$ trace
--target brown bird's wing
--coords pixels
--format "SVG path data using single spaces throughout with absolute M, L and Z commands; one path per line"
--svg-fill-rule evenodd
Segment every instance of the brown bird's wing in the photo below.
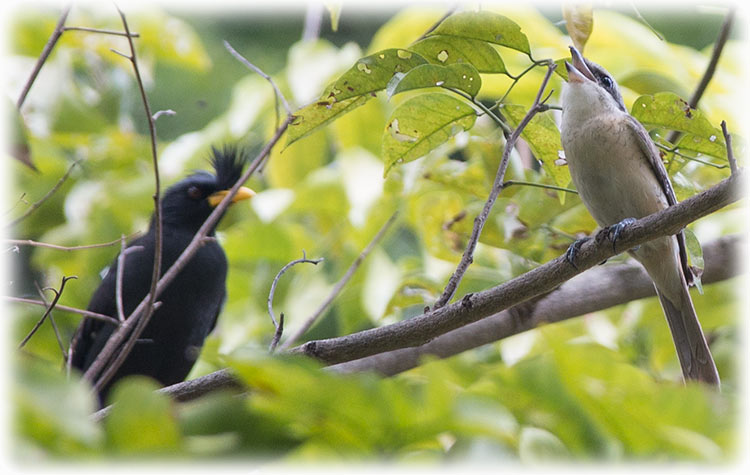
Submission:
M 658 151 L 643 125 L 632 116 L 628 115 L 627 125 L 633 133 L 644 155 L 649 159 L 651 167 L 665 195 L 670 206 L 677 204 L 677 200 L 667 172 L 662 161 Z M 694 275 L 688 264 L 686 245 L 684 232 L 680 231 L 676 236 L 678 242 L 681 265 L 688 286 L 692 285 L 694 280 Z

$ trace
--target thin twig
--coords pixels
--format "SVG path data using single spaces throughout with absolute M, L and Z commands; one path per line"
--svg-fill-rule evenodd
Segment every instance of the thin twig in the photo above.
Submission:
M 103 321 L 117 326 L 120 323 L 116 319 L 110 316 L 82 309 L 80 309 L 58 304 L 56 306 L 56 310 L 61 311 L 78 314 L 90 318 Z M 47 307 L 47 302 L 27 298 L 10 296 L 0 296 L 0 299 L 8 302 L 23 303 Z
M 277 130 L 274 135 L 259 153 L 248 168 L 218 205 L 214 209 L 198 231 L 193 239 L 173 264 L 162 276 L 158 283 L 155 293 L 156 299 L 187 264 L 202 245 L 208 232 L 215 227 L 218 221 L 223 214 L 242 185 L 258 168 L 287 129 L 293 118 L 290 114 Z M 129 317 L 110 337 L 96 359 L 83 376 L 90 381 L 94 380 L 104 368 L 107 361 L 130 333 L 133 325 Z M 151 295 L 146 295 L 131 314 L 136 315 L 142 311 L 151 299 Z M 111 371 L 115 371 L 121 365 L 121 360 L 117 365 L 113 362 L 109 367 Z
M 143 250 L 143 246 L 133 246 L 126 249 L 126 242 L 124 234 L 121 239 L 121 250 L 117 260 L 116 285 L 116 307 L 118 320 L 121 322 L 125 320 L 123 300 L 122 293 L 125 267 L 127 254 Z
M 137 59 L 136 50 L 125 14 L 116 6 L 126 34 L 131 53 L 129 59 L 132 65 L 147 119 L 150 136 L 155 188 L 153 197 L 154 203 L 154 232 L 155 238 L 154 261 L 152 270 L 151 281 L 146 308 L 141 312 L 134 312 L 128 317 L 137 320 L 134 329 L 120 351 L 108 367 L 95 382 L 91 379 L 96 390 L 100 390 L 111 378 L 127 356 L 135 343 L 138 337 L 148 323 L 155 310 L 156 288 L 160 278 L 162 259 L 162 246 L 163 236 L 161 210 L 161 188 L 158 159 L 156 129 L 155 120 L 148 99 L 142 79 Z M 96 359 L 103 357 L 101 352 Z
M 732 143 L 732 139 L 731 135 L 728 131 L 726 121 L 722 120 L 721 125 L 722 130 L 724 137 L 727 150 L 727 157 L 732 175 L 735 175 L 738 171 L 738 167 L 736 159 L 733 152 Z
M 294 343 L 311 327 L 330 305 L 339 294 L 352 277 L 358 268 L 396 220 L 399 212 L 395 212 L 383 225 L 368 244 L 351 264 L 344 275 L 336 284 L 326 299 L 304 323 L 299 329 L 280 346 L 280 350 L 284 350 L 290 347 Z
M 537 113 L 543 111 L 546 107 L 542 99 L 545 89 L 557 64 L 550 62 L 546 73 L 532 106 L 513 132 L 506 142 L 504 150 L 490 194 L 481 212 L 474 221 L 473 230 L 466 248 L 456 270 L 452 275 L 442 294 L 435 304 L 434 309 L 442 308 L 453 297 L 465 273 L 473 260 L 473 255 L 484 225 L 495 202 L 503 187 L 503 180 L 509 160 L 510 153 L 524 128 Z
M 52 310 L 56 307 L 57 303 L 62 295 L 66 282 L 71 279 L 77 279 L 77 276 L 63 276 L 61 284 L 59 290 L 51 288 L 48 290 L 52 290 L 56 294 L 52 301 L 47 307 L 46 310 L 42 316 L 26 337 L 22 340 L 18 347 L 19 350 L 25 346 L 25 345 L 41 326 L 45 320 Z
M 120 243 L 121 239 L 117 239 L 109 242 L 76 246 L 64 246 L 47 243 L 31 240 L 26 240 L 6 239 L 1 242 L 8 245 L 17 246 L 28 246 L 45 248 L 68 252 L 82 250 L 94 249 L 108 247 L 112 246 L 118 243 Z M 126 239 L 130 239 L 140 234 L 138 231 L 125 237 Z
M 729 10 L 720 29 L 719 34 L 713 48 L 712 55 L 705 71 L 696 89 L 688 102 L 689 107 L 695 109 L 715 73 L 717 65 L 729 36 L 734 19 L 736 8 L 732 5 Z M 667 142 L 674 143 L 682 134 L 678 131 L 672 131 L 667 137 Z
M 284 314 L 285 313 L 281 312 L 279 318 L 279 322 L 276 327 L 274 335 L 271 342 L 269 346 L 269 353 L 273 353 L 275 350 L 280 340 L 283 333 L 284 325 Z
M 67 363 L 68 354 L 65 349 L 58 327 L 51 312 L 48 317 L 60 349 L 63 356 L 63 360 Z M 34 284 L 40 297 L 40 299 L 46 303 L 46 299 L 44 295 L 44 291 L 38 284 L 35 279 Z M 55 290 L 53 289 L 46 289 L 49 290 Z
M 524 186 L 535 187 L 553 190 L 566 192 L 574 194 L 578 194 L 577 190 L 567 188 L 558 186 L 540 183 L 530 182 L 518 180 L 508 180 L 504 181 L 502 187 L 505 188 L 515 185 Z
M 424 39 L 437 28 L 440 24 L 454 13 L 458 9 L 458 5 L 455 5 L 449 9 L 443 16 L 434 23 L 416 40 L 413 42 L 415 43 Z
M 5 227 L 10 228 L 27 218 L 57 191 L 69 177 L 74 167 L 79 163 L 81 159 L 77 159 L 73 161 L 64 174 L 48 192 L 39 200 L 33 203 L 22 215 L 8 223 Z
M 23 105 L 27 96 L 41 69 L 48 58 L 60 37 L 64 31 L 64 25 L 72 6 L 68 4 L 64 9 L 53 32 L 44 47 L 30 76 L 24 86 L 16 104 L 17 108 L 20 109 Z
M 233 48 L 228 41 L 224 40 L 223 42 L 226 49 L 239 61 L 247 67 L 268 81 L 274 89 L 277 99 L 281 101 L 288 115 L 292 115 L 292 109 L 281 91 L 271 77 L 245 58 Z
M 276 319 L 273 310 L 273 301 L 275 294 L 277 284 L 281 277 L 288 269 L 297 264 L 304 263 L 310 263 L 316 265 L 324 260 L 323 258 L 313 259 L 307 259 L 305 251 L 303 249 L 303 257 L 292 261 L 282 267 L 273 280 L 267 300 L 267 307 L 269 315 L 276 329 L 276 334 L 269 349 L 270 353 L 274 351 L 283 330 L 283 319 L 280 324 Z
M 87 27 L 81 27 L 73 26 L 71 27 L 63 27 L 63 31 L 79 31 L 119 36 L 125 37 L 129 36 L 133 38 L 138 38 L 140 37 L 139 33 L 135 32 L 129 34 L 125 32 L 118 31 L 112 30 L 95 28 Z

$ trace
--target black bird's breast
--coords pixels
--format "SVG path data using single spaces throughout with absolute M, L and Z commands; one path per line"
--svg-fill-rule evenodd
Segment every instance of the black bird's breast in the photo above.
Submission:
M 217 241 L 208 240 L 156 300 L 160 303 L 129 355 L 110 382 L 101 392 L 103 398 L 113 383 L 123 377 L 135 374 L 150 376 L 165 386 L 183 381 L 193 367 L 206 337 L 214 327 L 225 298 L 227 265 L 226 256 Z M 127 317 L 147 294 L 150 288 L 155 246 L 153 234 L 151 230 L 147 235 L 133 241 L 129 247 L 139 246 L 143 249 L 130 251 L 125 258 L 122 293 L 124 312 Z M 114 330 L 115 326 L 86 318 L 74 349 L 72 366 L 84 371 L 92 364 Z M 116 289 L 117 259 L 115 259 L 104 279 L 94 294 L 88 308 L 92 311 L 116 317 Z M 162 276 L 176 260 L 192 239 L 195 233 L 165 227 L 163 233 L 162 256 Z

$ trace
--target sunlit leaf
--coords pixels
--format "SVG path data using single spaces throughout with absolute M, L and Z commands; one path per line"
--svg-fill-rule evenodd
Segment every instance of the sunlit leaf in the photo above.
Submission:
M 412 161 L 423 156 L 441 144 L 460 131 L 469 129 L 473 126 L 476 119 L 476 113 L 473 108 L 461 100 L 445 94 L 435 93 L 418 95 L 401 104 L 393 113 L 387 124 L 383 139 L 383 158 L 385 162 L 385 174 L 396 164 Z
M 544 169 L 557 186 L 566 187 L 570 182 L 570 174 L 567 166 L 561 166 L 556 163 L 561 157 L 562 148 L 559 129 L 550 114 L 541 113 L 534 116 L 521 133 L 522 137 L 529 145 L 536 158 L 540 160 Z M 528 111 L 522 106 L 518 105 L 506 104 L 501 109 L 513 126 L 517 126 Z
M 380 51 L 357 60 L 354 66 L 337 79 L 334 83 L 320 99 L 324 101 L 341 102 L 353 97 L 357 97 L 383 90 L 394 75 L 398 73 L 404 73 L 419 65 L 427 63 L 425 59 L 418 54 L 408 50 L 395 48 Z
M 689 150 L 703 154 L 727 160 L 727 149 L 723 139 L 719 140 L 718 136 L 714 135 L 707 137 L 691 134 L 684 134 L 676 144 L 676 148 L 681 151 Z M 710 140 L 712 136 L 716 138 L 714 140 Z
M 397 74 L 390 82 L 387 89 L 389 97 L 396 94 L 413 89 L 435 87 L 451 88 L 463 91 L 474 98 L 481 87 L 481 78 L 477 70 L 469 64 L 459 64 L 444 66 L 428 64 L 421 65 L 404 74 Z
M 575 47 L 582 53 L 586 43 L 593 30 L 593 10 L 591 5 L 578 3 L 573 4 L 569 3 L 565 3 L 562 8 L 563 12 L 563 17 L 567 31 Z
M 688 103 L 675 94 L 668 92 L 664 92 L 651 95 L 645 95 L 638 98 L 632 106 L 631 114 L 643 124 L 647 126 L 663 127 L 669 129 L 688 133 L 705 138 L 712 142 L 724 143 L 722 133 L 716 130 L 700 111 L 689 107 Z
M 504 46 L 530 55 L 530 49 L 528 39 L 517 24 L 505 16 L 485 11 L 486 12 L 466 12 L 453 15 L 444 20 L 429 36 L 438 35 L 443 35 L 474 39 Z
M 343 101 L 335 102 L 328 100 L 323 100 L 315 102 L 299 110 L 294 113 L 294 118 L 288 129 L 286 146 L 288 146 L 341 116 L 365 104 L 372 97 L 368 96 L 360 96 L 358 97 L 353 97 Z
M 502 59 L 496 50 L 485 42 L 480 40 L 442 35 L 434 35 L 425 38 L 409 46 L 409 50 L 415 51 L 433 64 L 446 65 L 458 63 L 468 63 L 474 66 L 481 73 L 507 73 L 506 69 Z

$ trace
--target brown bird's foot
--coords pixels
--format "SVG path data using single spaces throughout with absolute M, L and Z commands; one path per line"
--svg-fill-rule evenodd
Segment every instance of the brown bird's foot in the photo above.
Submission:
M 618 239 L 622 233 L 622 231 L 635 222 L 637 220 L 634 218 L 625 218 L 620 222 L 603 229 L 600 234 L 601 234 L 612 242 L 612 247 L 614 252 L 616 252 L 616 244 Z
M 587 241 L 591 239 L 590 237 L 586 236 L 575 241 L 569 246 L 565 254 L 566 261 L 573 267 L 577 270 L 579 270 L 575 263 L 576 258 L 579 250 L 582 245 Z

